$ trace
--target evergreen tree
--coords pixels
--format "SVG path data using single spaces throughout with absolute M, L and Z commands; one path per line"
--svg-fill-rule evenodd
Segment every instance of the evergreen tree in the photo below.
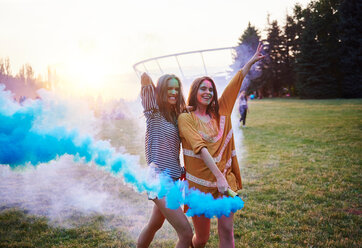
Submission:
M 282 31 L 276 21 L 269 23 L 267 38 L 264 42 L 264 53 L 269 56 L 257 64 L 256 71 L 262 71 L 261 76 L 251 80 L 249 91 L 257 90 L 262 95 L 279 96 L 286 87 L 291 95 L 297 95 L 304 98 L 362 97 L 362 76 L 360 72 L 362 61 L 362 7 L 361 0 L 314 0 L 305 8 L 295 4 L 293 16 L 286 16 L 286 23 Z M 232 68 L 234 73 L 242 67 L 255 50 L 259 40 L 259 36 L 255 28 L 249 24 L 240 39 L 235 54 Z M 251 44 L 248 50 L 242 44 Z
M 288 89 L 288 93 L 291 95 L 295 95 L 295 74 L 294 70 L 296 49 L 297 45 L 296 41 L 297 37 L 297 26 L 292 16 L 286 15 L 286 23 L 284 27 L 284 30 L 282 56 L 283 65 L 282 72 L 283 81 Z
M 258 62 L 255 69 L 258 73 L 258 77 L 252 79 L 250 85 L 249 89 L 249 93 L 252 92 L 257 92 L 258 99 L 259 98 L 263 98 L 263 97 L 268 95 L 269 93 L 267 82 L 270 77 L 268 67 L 269 58 L 267 57 Z M 263 47 L 262 48 L 262 52 L 263 54 L 267 54 L 268 49 L 268 45 L 266 40 L 262 40 Z
M 269 24 L 268 30 L 267 28 L 268 33 L 266 41 L 264 41 L 264 51 L 268 56 L 261 64 L 263 76 L 259 79 L 257 81 L 263 80 L 264 82 L 262 86 L 264 95 L 266 94 L 269 96 L 279 96 L 282 91 L 282 87 L 285 86 L 285 82 L 282 81 L 283 65 L 282 47 L 283 39 L 281 30 L 276 20 Z
M 297 88 L 299 95 L 303 98 L 318 98 L 322 95 L 325 90 L 325 81 L 329 79 L 322 77 L 326 75 L 322 72 L 327 68 L 324 64 L 323 58 L 320 53 L 322 49 L 321 44 L 317 42 L 316 38 L 316 30 L 313 29 L 312 21 L 309 19 L 307 19 L 306 25 L 309 35 L 303 34 L 301 38 L 301 48 L 300 53 L 298 57 L 297 64 Z
M 340 38 L 342 43 L 341 52 L 341 70 L 343 73 L 343 82 L 342 87 L 343 97 L 362 97 L 362 75 L 361 73 L 362 59 L 362 1 L 358 0 L 344 0 L 340 6 L 339 10 L 340 12 L 340 22 L 339 26 L 340 34 Z
M 297 88 L 301 97 L 306 98 L 329 98 L 341 96 L 341 73 L 339 61 L 339 51 L 340 43 L 338 36 L 337 26 L 339 17 L 338 10 L 338 6 L 339 0 L 320 0 L 322 1 L 310 3 L 307 9 L 302 12 L 304 22 L 304 26 L 300 40 L 300 52 L 297 57 Z
M 253 26 L 252 26 L 249 21 L 248 26 L 239 39 L 238 44 L 235 50 L 233 58 L 233 64 L 230 66 L 232 70 L 232 74 L 234 74 L 243 67 L 246 62 L 253 56 L 259 43 L 260 37 L 257 29 Z M 251 71 L 246 76 L 244 80 L 243 87 L 241 90 L 247 89 L 250 83 L 250 80 L 258 76 L 257 70 L 254 66 Z
M 253 54 L 254 54 L 259 42 L 260 38 L 260 37 L 257 30 L 254 26 L 252 26 L 249 21 L 248 26 L 239 39 L 233 58 L 233 63 L 231 66 L 234 72 L 240 70 L 243 66 Z
M 287 17 L 287 22 L 289 27 L 288 30 L 288 36 L 291 37 L 290 48 L 294 57 L 296 57 L 300 52 L 300 46 L 302 34 L 303 30 L 305 26 L 305 20 L 304 16 L 306 10 L 303 9 L 301 5 L 297 4 L 294 7 L 293 16 L 291 17 Z

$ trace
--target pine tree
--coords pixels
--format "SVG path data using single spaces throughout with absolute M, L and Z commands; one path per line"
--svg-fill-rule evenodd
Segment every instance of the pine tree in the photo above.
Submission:
M 362 97 L 362 75 L 361 73 L 362 59 L 362 1 L 358 0 L 344 0 L 340 6 L 339 10 L 340 12 L 340 21 L 339 28 L 341 36 L 340 36 L 342 44 L 341 51 L 341 66 L 343 74 L 343 82 L 342 87 L 343 97 Z
M 282 60 L 283 62 L 282 74 L 283 80 L 288 89 L 288 93 L 292 95 L 296 95 L 295 88 L 295 73 L 294 69 L 295 63 L 295 54 L 297 43 L 296 44 L 297 34 L 297 26 L 292 16 L 286 15 L 286 23 L 284 27 L 283 44 Z
M 268 95 L 267 82 L 268 78 L 271 78 L 268 74 L 269 71 L 267 71 L 268 66 L 267 66 L 269 58 L 267 57 L 262 60 L 261 60 L 255 65 L 254 66 L 256 74 L 257 72 L 257 77 L 253 78 L 250 82 L 248 93 L 254 92 L 258 92 L 257 93 L 258 98 L 262 98 L 267 95 Z M 262 40 L 263 47 L 262 48 L 262 52 L 263 54 L 267 54 L 268 46 L 267 47 L 267 42 L 266 40 Z
M 235 71 L 239 71 L 242 67 L 254 53 L 258 45 L 260 38 L 259 33 L 258 35 L 258 30 L 253 26 L 252 26 L 249 21 L 248 26 L 239 39 L 238 44 L 235 50 L 235 53 L 233 57 L 233 63 L 230 67 Z
M 300 46 L 302 34 L 303 30 L 305 26 L 305 20 L 304 16 L 306 10 L 303 9 L 301 5 L 297 4 L 294 7 L 293 13 L 292 20 L 287 20 L 288 23 L 291 22 L 291 26 L 289 29 L 289 31 L 294 40 L 290 42 L 292 52 L 294 57 L 296 57 L 300 52 Z
M 264 95 L 266 94 L 269 96 L 278 96 L 281 94 L 283 86 L 285 86 L 285 82 L 282 81 L 283 65 L 282 56 L 283 50 L 282 43 L 282 33 L 276 19 L 269 24 L 268 30 L 267 28 L 268 33 L 267 38 L 264 42 L 265 47 L 264 51 L 267 55 L 267 58 L 261 63 L 262 71 L 262 77 L 257 81 L 264 80 L 264 84 L 262 86 Z
M 309 35 L 303 34 L 301 38 L 301 42 L 300 53 L 298 57 L 297 64 L 297 88 L 299 95 L 303 98 L 318 98 L 324 94 L 325 88 L 324 82 L 329 79 L 324 78 L 323 69 L 326 69 L 326 65 L 325 65 L 320 53 L 322 49 L 321 44 L 317 42 L 316 37 L 316 30 L 313 29 L 312 21 L 308 19 L 306 23 L 306 27 Z
M 252 26 L 249 21 L 248 26 L 239 39 L 238 44 L 235 50 L 233 58 L 233 64 L 230 66 L 232 70 L 232 74 L 234 74 L 243 67 L 246 62 L 252 57 L 255 52 L 259 42 L 260 38 L 259 34 L 257 29 L 253 26 Z M 257 68 L 254 66 L 250 71 L 246 77 L 245 77 L 242 90 L 247 90 L 250 84 L 250 80 L 258 76 Z
M 310 3 L 307 9 L 302 12 L 304 22 L 304 26 L 300 40 L 300 52 L 297 57 L 297 88 L 301 97 L 306 98 L 332 98 L 341 96 L 341 73 L 339 61 L 339 52 L 340 42 L 338 38 L 337 26 L 339 17 L 338 12 L 338 4 L 339 0 L 320 0 L 322 1 Z

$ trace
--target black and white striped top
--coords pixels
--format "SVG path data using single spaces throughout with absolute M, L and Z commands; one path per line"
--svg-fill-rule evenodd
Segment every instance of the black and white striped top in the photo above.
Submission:
M 180 149 L 180 140 L 177 126 L 167 121 L 160 112 L 156 101 L 154 85 L 148 85 L 146 86 L 142 86 L 141 93 L 142 104 L 144 109 L 144 114 L 146 118 L 146 122 L 147 126 L 145 138 L 145 148 L 147 164 L 154 163 L 157 165 L 159 171 L 165 172 L 174 179 L 178 179 L 181 175 L 181 171 L 179 155 Z

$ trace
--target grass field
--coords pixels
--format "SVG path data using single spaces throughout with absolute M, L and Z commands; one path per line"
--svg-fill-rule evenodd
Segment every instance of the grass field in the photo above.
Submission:
M 235 235 L 236 247 L 362 247 L 361 219 L 362 209 L 361 187 L 362 177 L 361 167 L 362 161 L 362 100 L 311 100 L 273 99 L 271 100 L 258 100 L 250 102 L 250 112 L 247 118 L 247 127 L 243 129 L 245 153 L 245 157 L 240 158 L 241 171 L 243 180 L 245 208 L 235 214 Z M 102 223 L 107 220 L 102 216 L 94 216 L 86 225 L 67 229 L 50 225 L 47 219 L 33 216 L 18 210 L 3 208 L 0 213 L 0 247 L 135 247 L 135 241 L 123 230 L 112 229 L 104 230 Z M 212 220 L 211 239 L 206 247 L 218 247 L 216 221 Z M 151 247 L 173 247 L 176 240 L 155 240 Z
M 243 145 L 247 148 L 246 156 L 243 160 L 242 174 L 244 178 L 244 198 L 246 202 L 246 206 L 243 211 L 238 212 L 235 223 L 235 235 L 238 239 L 237 247 L 358 247 L 362 245 L 361 232 L 361 222 L 362 204 L 361 191 L 362 173 L 361 169 L 362 147 L 362 100 L 280 100 L 276 99 L 252 102 L 250 112 L 247 121 L 248 126 L 244 131 L 245 140 Z

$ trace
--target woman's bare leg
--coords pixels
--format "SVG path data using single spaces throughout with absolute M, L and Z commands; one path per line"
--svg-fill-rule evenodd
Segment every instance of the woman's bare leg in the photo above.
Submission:
M 164 197 L 163 199 L 155 199 L 154 201 L 158 208 L 162 213 L 163 215 L 174 228 L 176 231 L 179 239 L 175 247 L 180 248 L 188 248 L 191 246 L 192 242 L 192 229 L 186 217 L 181 208 L 179 208 L 175 210 L 167 208 L 166 203 Z
M 149 247 L 149 246 L 153 239 L 155 234 L 162 226 L 164 222 L 165 218 L 162 213 L 158 208 L 157 205 L 154 205 L 151 217 L 149 221 L 145 227 L 143 229 L 138 238 L 137 245 L 138 248 L 144 248 Z
M 226 248 L 234 248 L 235 246 L 234 241 L 233 222 L 233 213 L 231 213 L 229 217 L 227 217 L 223 216 L 218 219 L 218 225 L 219 243 L 219 247 Z
M 195 230 L 195 234 L 193 237 L 192 241 L 194 248 L 201 248 L 205 247 L 205 246 L 208 241 L 210 233 L 210 219 L 203 216 L 194 216 L 192 218 Z

